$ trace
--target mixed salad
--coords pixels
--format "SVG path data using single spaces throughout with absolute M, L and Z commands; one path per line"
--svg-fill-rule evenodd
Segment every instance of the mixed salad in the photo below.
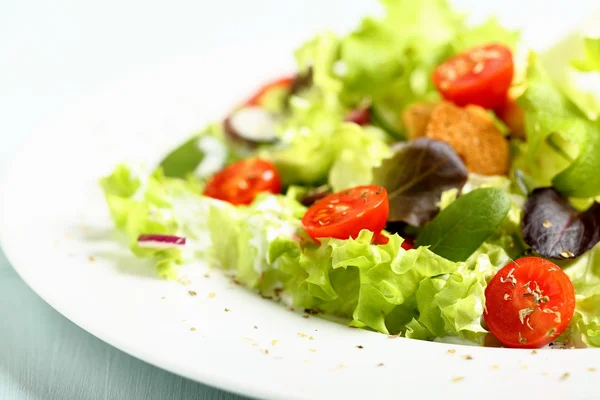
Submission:
M 344 37 L 325 31 L 296 49 L 297 73 L 270 82 L 258 92 L 238 105 L 223 120 L 212 123 L 168 154 L 155 169 L 145 170 L 133 165 L 119 165 L 101 183 L 114 222 L 128 237 L 134 255 L 154 259 L 160 277 L 176 279 L 178 265 L 198 259 L 225 271 L 250 289 L 357 327 L 415 339 L 471 342 L 479 345 L 536 348 L 561 342 L 565 347 L 600 346 L 600 204 L 600 126 L 597 120 L 600 104 L 569 81 L 552 81 L 536 54 L 523 44 L 518 33 L 505 29 L 494 18 L 473 27 L 443 0 L 382 0 L 388 12 L 381 18 L 366 17 L 356 29 Z M 585 38 L 583 58 L 564 62 L 570 76 L 600 74 L 600 38 Z

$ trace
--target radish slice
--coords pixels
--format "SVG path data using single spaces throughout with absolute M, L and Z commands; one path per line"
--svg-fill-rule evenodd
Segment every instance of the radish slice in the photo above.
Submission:
M 143 234 L 138 237 L 137 242 L 140 247 L 159 248 L 172 248 L 183 247 L 186 243 L 186 239 L 187 238 L 173 235 L 151 234 Z
M 275 122 L 271 114 L 260 107 L 254 106 L 248 106 L 236 111 L 225 120 L 225 131 L 235 140 L 242 140 L 250 144 L 271 143 L 277 140 Z

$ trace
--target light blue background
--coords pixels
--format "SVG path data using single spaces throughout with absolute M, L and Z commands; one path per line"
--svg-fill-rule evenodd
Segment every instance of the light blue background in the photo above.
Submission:
M 0 251 L 0 399 L 78 400 L 105 399 L 131 400 L 188 399 L 232 400 L 243 398 L 190 381 L 144 363 L 104 343 L 75 325 L 50 307 L 25 285 Z M 4 141 L 0 141 L 0 146 L 5 145 Z

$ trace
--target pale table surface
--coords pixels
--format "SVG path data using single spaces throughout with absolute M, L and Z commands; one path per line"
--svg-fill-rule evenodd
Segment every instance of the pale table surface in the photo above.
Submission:
M 208 44 L 245 39 L 250 31 L 254 40 L 268 39 L 275 32 L 285 32 L 286 36 L 298 43 L 312 32 L 328 27 L 338 28 L 353 25 L 373 3 L 365 0 L 345 1 L 342 8 L 338 2 L 318 0 L 219 0 L 102 0 L 0 0 L 0 180 L 10 157 L 18 153 L 19 144 L 28 133 L 54 112 L 80 96 L 126 72 L 182 53 L 199 52 Z M 187 380 L 151 366 L 113 348 L 76 326 L 46 304 L 19 278 L 0 250 L 0 399 L 81 400 L 104 399 L 128 400 L 177 399 L 241 399 L 236 396 Z M 570 2 L 534 0 L 524 4 L 518 0 L 507 0 L 493 6 L 502 12 L 511 7 L 517 15 L 527 16 L 528 23 L 541 26 L 559 26 L 581 16 L 584 2 L 590 5 L 597 0 L 578 0 Z M 523 12 L 524 5 L 539 11 L 552 5 L 554 13 Z M 471 4 L 469 0 L 457 0 L 458 3 Z M 338 16 L 333 22 L 330 15 Z
M 110 399 L 129 400 L 188 399 L 232 400 L 243 398 L 177 376 L 142 362 L 106 344 L 75 325 L 55 311 L 42 300 L 21 280 L 0 251 L 0 399 L 7 400 L 37 399 L 42 400 L 72 400 Z

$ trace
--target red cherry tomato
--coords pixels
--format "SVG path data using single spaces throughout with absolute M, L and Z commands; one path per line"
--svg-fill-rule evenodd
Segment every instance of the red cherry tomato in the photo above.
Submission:
M 247 159 L 235 163 L 228 166 L 213 176 L 207 185 L 204 191 L 204 195 L 229 202 L 236 205 L 243 204 L 250 204 L 259 192 L 281 193 L 281 181 L 278 173 L 274 166 L 271 162 L 260 159 Z
M 523 108 L 514 100 L 509 98 L 501 107 L 496 110 L 496 115 L 509 127 L 511 136 L 513 136 L 525 139 L 526 138 L 524 112 Z
M 384 187 L 369 185 L 371 186 L 361 186 L 345 190 L 328 196 L 320 200 L 309 208 L 302 219 L 302 223 L 307 233 L 314 239 L 330 237 L 341 239 L 356 238 L 362 229 L 368 229 L 378 236 L 385 226 L 389 211 L 389 206 L 387 192 Z
M 403 249 L 408 250 L 414 249 L 414 240 L 408 239 L 410 238 L 403 238 L 406 239 L 402 242 L 401 246 Z
M 349 112 L 343 121 L 352 122 L 362 126 L 368 125 L 371 121 L 371 113 L 369 107 L 359 107 Z
M 536 257 L 525 257 L 510 263 L 501 269 L 491 280 L 485 290 L 486 303 L 485 320 L 490 330 L 505 346 L 519 348 L 539 348 L 551 342 L 563 332 L 571 321 L 575 307 L 575 294 L 573 286 L 568 276 L 557 266 L 552 262 Z
M 453 57 L 437 67 L 433 74 L 433 81 L 437 89 L 443 97 L 459 106 L 464 106 L 470 104 L 477 105 L 489 109 L 494 109 L 503 105 L 513 78 L 514 71 L 513 58 L 510 49 L 500 44 L 490 44 L 474 48 Z
M 246 106 L 260 106 L 262 98 L 265 94 L 273 89 L 279 88 L 284 89 L 291 87 L 295 77 L 283 77 L 270 82 L 265 85 L 249 99 L 245 103 Z
M 384 245 L 388 243 L 390 239 L 386 236 L 380 233 L 380 234 L 374 236 L 372 242 L 373 244 L 380 245 Z M 402 249 L 409 250 L 414 249 L 413 239 L 412 241 L 410 238 L 404 238 L 404 240 L 401 245 Z
M 373 236 L 372 243 L 376 245 L 384 245 L 389 243 L 389 238 L 381 233 L 377 234 L 376 234 Z

